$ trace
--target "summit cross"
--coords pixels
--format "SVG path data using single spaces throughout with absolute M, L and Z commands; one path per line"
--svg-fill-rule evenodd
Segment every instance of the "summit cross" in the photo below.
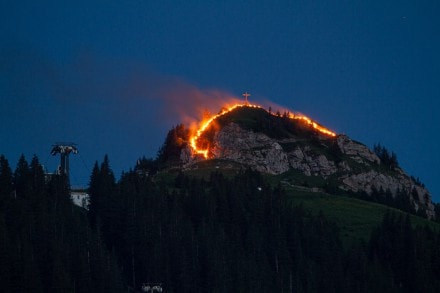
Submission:
M 246 92 L 241 95 L 245 97 L 245 104 L 248 105 L 249 104 L 248 99 L 249 96 L 252 96 L 247 92 Z

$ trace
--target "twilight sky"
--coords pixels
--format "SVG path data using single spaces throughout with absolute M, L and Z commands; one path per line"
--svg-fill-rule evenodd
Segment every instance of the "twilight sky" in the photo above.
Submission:
M 440 202 L 440 114 L 440 1 L 260 1 L 72 1 L 7 1 L 0 2 L 0 153 L 7 157 L 14 169 L 21 152 L 30 160 L 34 153 L 51 172 L 59 161 L 48 154 L 55 141 L 72 141 L 77 143 L 80 153 L 71 159 L 72 185 L 86 185 L 95 159 L 101 161 L 106 152 L 116 174 L 133 166 L 139 156 L 154 157 L 169 129 L 178 123 L 195 117 L 200 109 L 208 108 L 214 111 L 221 100 L 249 90 L 253 102 L 268 101 L 305 114 L 338 133 L 343 133 L 369 146 L 379 142 L 397 154 L 400 164 L 408 173 L 421 179 L 432 193 L 435 202 Z

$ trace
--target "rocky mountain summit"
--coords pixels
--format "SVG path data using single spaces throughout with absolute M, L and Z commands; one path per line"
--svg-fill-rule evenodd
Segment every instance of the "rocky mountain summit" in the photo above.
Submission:
M 344 135 L 333 137 L 326 136 L 313 131 L 295 121 L 289 121 L 280 116 L 262 112 L 257 115 L 253 114 L 245 119 L 237 119 L 238 115 L 226 117 L 210 130 L 206 136 L 210 147 L 210 159 L 220 159 L 233 161 L 261 172 L 276 175 L 285 173 L 291 170 L 296 170 L 309 177 L 319 177 L 326 181 L 336 184 L 339 189 L 347 192 L 360 193 L 370 196 L 375 193 L 389 194 L 394 198 L 402 196 L 411 203 L 416 211 L 425 211 L 427 218 L 435 217 L 434 208 L 429 191 L 419 181 L 406 174 L 399 166 L 387 166 L 376 153 L 363 144 L 355 141 Z M 181 161 L 186 168 L 193 168 L 202 159 L 193 156 L 188 146 L 181 151 Z M 277 132 L 271 131 L 276 128 Z

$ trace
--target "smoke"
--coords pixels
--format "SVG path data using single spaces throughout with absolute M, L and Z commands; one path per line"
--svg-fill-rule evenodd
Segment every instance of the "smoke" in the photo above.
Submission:
M 3 89 L 7 87 L 6 92 L 11 93 L 10 98 L 22 102 L 24 107 L 31 107 L 36 104 L 52 105 L 63 109 L 65 115 L 69 116 L 74 109 L 100 117 L 116 120 L 134 120 L 138 123 L 152 123 L 156 126 L 168 127 L 182 122 L 187 125 L 191 125 L 197 122 L 208 112 L 212 114 L 220 111 L 223 106 L 237 102 L 238 98 L 225 91 L 214 89 L 203 89 L 178 77 L 159 73 L 146 64 L 134 60 L 103 57 L 86 50 L 79 52 L 68 62 L 61 62 L 34 48 L 24 45 L 0 51 L 0 73 L 8 79 L 3 85 Z
M 9 97 L 23 104 L 20 108 L 28 108 L 39 117 L 46 116 L 48 120 L 62 120 L 64 125 L 77 121 L 76 117 L 80 115 L 86 120 L 92 121 L 98 119 L 102 125 L 117 124 L 142 132 L 142 128 L 158 128 L 167 129 L 182 122 L 193 130 L 203 118 L 220 112 L 222 108 L 238 103 L 243 103 L 243 99 L 223 90 L 199 87 L 178 77 L 159 73 L 147 65 L 136 60 L 111 58 L 100 56 L 92 52 L 84 50 L 75 55 L 70 62 L 61 63 L 30 47 L 20 47 L 0 52 L 0 72 L 9 79 L 4 85 L 9 88 L 4 92 L 12 93 Z M 252 96 L 250 101 L 263 100 L 259 104 L 275 113 L 294 112 L 268 100 Z M 35 113 L 35 105 L 46 105 L 60 114 L 62 118 L 46 113 Z
M 154 156 L 162 143 L 166 132 L 173 126 L 181 122 L 191 126 L 200 121 L 206 111 L 217 113 L 224 105 L 236 99 L 225 91 L 201 88 L 180 78 L 159 72 L 147 64 L 128 58 L 117 58 L 102 56 L 87 50 L 80 51 L 71 56 L 53 56 L 29 44 L 11 44 L 10 46 L 0 48 L 0 114 L 1 118 L 0 131 L 0 151 L 9 157 L 18 157 L 20 151 L 31 154 L 35 153 L 43 157 L 47 156 L 47 146 L 56 141 L 72 141 L 80 145 L 81 156 L 91 166 L 93 161 L 107 153 L 111 158 L 116 171 L 127 167 L 127 162 L 133 162 L 141 155 Z
M 31 153 L 46 154 L 46 146 L 56 141 L 72 141 L 81 145 L 81 153 L 89 164 L 106 153 L 110 156 L 116 169 L 122 170 L 129 161 L 133 162 L 142 154 L 153 155 L 159 148 L 167 131 L 173 126 L 183 123 L 192 130 L 197 129 L 203 118 L 219 113 L 222 108 L 245 102 L 241 96 L 237 97 L 227 91 L 200 87 L 179 77 L 161 73 L 148 65 L 137 60 L 101 56 L 86 50 L 81 51 L 71 57 L 61 56 L 51 56 L 26 44 L 8 48 L 0 48 L 0 101 L 2 105 L 0 112 L 2 119 L 0 126 L 0 148 L 3 153 L 18 157 L 18 150 Z M 282 108 L 269 102 L 260 103 L 267 109 L 270 105 L 273 113 Z M 263 100 L 253 95 L 250 101 Z
M 174 79 L 165 86 L 158 89 L 157 95 L 152 95 L 148 97 L 151 99 L 159 99 L 162 104 L 162 110 L 165 116 L 170 118 L 178 116 L 184 124 L 191 125 L 202 119 L 203 117 L 218 113 L 223 107 L 237 103 L 238 99 L 228 92 L 212 89 L 202 89 L 191 84 L 178 79 Z

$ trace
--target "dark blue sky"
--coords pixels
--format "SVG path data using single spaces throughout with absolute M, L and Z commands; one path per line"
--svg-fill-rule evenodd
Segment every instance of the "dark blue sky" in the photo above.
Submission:
M 440 1 L 264 1 L 1 1 L 0 8 L 0 152 L 5 154 L 14 168 L 18 157 L 23 152 L 29 160 L 34 153 L 50 170 L 55 168 L 57 160 L 48 154 L 54 141 L 75 141 L 81 153 L 72 159 L 72 182 L 77 185 L 86 184 L 94 161 L 99 160 L 107 153 L 115 173 L 130 169 L 140 155 L 155 156 L 168 130 L 183 119 L 181 112 L 188 112 L 194 103 L 204 104 L 224 95 L 239 95 L 245 90 L 251 91 L 253 101 L 270 101 L 307 115 L 339 133 L 343 133 L 370 146 L 378 142 L 397 153 L 401 165 L 408 173 L 419 177 L 431 191 L 436 202 L 440 201 L 439 167 L 440 163 L 440 118 L 438 114 L 440 103 Z

